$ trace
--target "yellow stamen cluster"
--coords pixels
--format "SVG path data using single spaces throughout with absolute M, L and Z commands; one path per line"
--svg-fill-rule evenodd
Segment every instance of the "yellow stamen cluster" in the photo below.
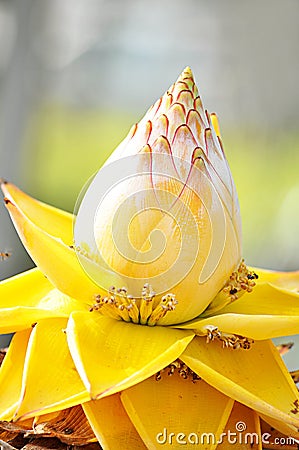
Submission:
M 162 378 L 162 373 L 163 375 L 167 374 L 167 376 L 172 376 L 176 373 L 181 377 L 186 380 L 190 380 L 194 383 L 197 381 L 201 380 L 201 378 L 180 360 L 178 359 L 160 371 L 156 373 L 155 377 L 156 381 L 160 381 Z
M 100 295 L 95 295 L 95 304 L 90 308 L 90 312 L 99 310 L 102 314 L 115 319 L 133 323 L 152 326 L 156 325 L 158 321 L 166 315 L 168 311 L 173 311 L 178 303 L 174 294 L 170 293 L 166 294 L 160 299 L 156 299 L 156 294 L 148 283 L 146 283 L 143 288 L 140 298 L 133 298 L 130 294 L 129 296 L 125 287 L 117 289 L 114 286 L 110 287 L 108 295 L 104 297 Z
M 237 299 L 246 292 L 252 292 L 253 288 L 256 284 L 254 280 L 258 278 L 258 276 L 254 271 L 249 271 L 243 260 L 242 260 L 237 270 L 232 273 L 228 281 L 222 290 L 222 292 L 226 294 L 232 302 Z
M 217 326 L 209 325 L 203 328 L 207 335 L 206 341 L 208 343 L 218 339 L 222 344 L 223 348 L 230 348 L 235 350 L 240 349 L 248 350 L 254 342 L 254 340 L 249 338 L 234 334 L 226 333 L 221 332 Z
M 203 312 L 202 317 L 210 316 L 214 314 L 232 302 L 240 298 L 243 294 L 252 292 L 253 289 L 256 284 L 254 280 L 258 279 L 258 275 L 254 272 L 247 269 L 243 259 L 238 267 L 230 276 L 224 287 L 222 289 L 216 296 L 204 313 Z

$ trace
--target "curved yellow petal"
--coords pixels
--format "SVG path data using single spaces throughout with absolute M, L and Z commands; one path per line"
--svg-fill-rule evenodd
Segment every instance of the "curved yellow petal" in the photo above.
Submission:
M 15 334 L 11 342 L 8 350 L 0 369 L 0 393 L 1 391 L 0 400 L 0 420 L 5 420 L 9 421 L 12 419 L 17 407 L 21 391 L 24 362 L 27 348 L 28 340 L 31 332 L 31 328 L 26 330 L 22 331 Z
M 49 293 L 54 288 L 51 284 L 41 272 L 36 268 L 10 278 L 0 283 L 0 333 L 7 333 L 30 327 L 39 317 L 44 317 L 45 312 L 41 311 L 40 315 L 36 314 L 35 308 L 41 298 Z
M 49 291 L 53 289 L 53 286 L 41 272 L 38 268 L 34 268 L 5 280 L 0 283 L 0 308 L 8 308 L 18 306 L 33 306 L 39 302 L 42 297 L 46 295 Z
M 129 418 L 120 400 L 120 396 L 118 393 L 99 400 L 86 402 L 82 406 L 92 428 L 100 444 L 104 449 L 115 450 L 123 449 L 142 450 L 146 450 L 147 449 Z
M 299 293 L 299 271 L 292 271 L 288 272 L 274 271 L 258 268 L 251 268 L 254 272 L 258 274 L 259 277 L 258 282 L 268 282 L 276 286 L 284 288 Z
M 259 282 L 250 293 L 246 293 L 238 299 L 233 301 L 215 312 L 207 310 L 202 314 L 202 317 L 213 317 L 214 315 L 228 313 L 252 314 L 259 315 L 265 314 L 280 315 L 298 315 L 299 299 L 299 294 L 293 291 L 265 282 Z
M 0 333 L 8 333 L 18 331 L 32 326 L 41 319 L 52 317 L 63 317 L 68 318 L 72 311 L 81 310 L 88 310 L 88 306 L 79 301 L 68 296 L 55 289 L 53 289 L 39 299 L 35 298 L 31 304 L 25 293 L 25 299 L 20 296 L 20 304 L 25 303 L 24 305 L 5 308 L 6 307 L 0 308 Z
M 299 401 L 299 393 L 278 352 L 271 340 L 255 342 L 250 350 L 240 350 L 224 349 L 219 342 L 211 342 L 207 344 L 204 338 L 196 337 L 189 345 L 180 358 L 194 371 L 206 381 L 225 394 L 244 404 L 260 413 L 295 426 L 299 428 L 299 416 L 291 412 L 294 407 L 294 401 Z
M 244 294 L 240 299 L 234 301 L 217 312 L 218 314 L 231 313 L 255 315 L 264 315 L 268 314 L 275 315 L 299 315 L 299 295 L 282 288 L 266 283 L 262 283 L 256 286 L 255 286 L 252 292 Z
M 17 204 L 19 209 L 35 224 L 49 234 L 56 237 L 60 238 L 65 244 L 70 245 L 73 243 L 73 215 L 69 213 L 39 201 L 26 194 L 14 185 L 4 181 L 1 185 L 2 190 L 6 198 L 10 200 L 12 203 Z
M 154 450 L 160 447 L 170 449 L 182 447 L 188 449 L 198 448 L 209 450 L 214 450 L 230 414 L 234 401 L 199 379 L 194 384 L 191 379 L 184 379 L 175 372 L 171 377 L 164 372 L 160 381 L 156 381 L 154 376 L 122 392 L 121 397 L 122 402 L 131 420 L 142 438 L 148 449 Z
M 101 290 L 85 273 L 78 260 L 74 249 L 66 245 L 59 239 L 50 235 L 28 219 L 16 205 L 9 201 L 6 205 L 21 239 L 28 252 L 42 272 L 46 274 L 51 283 L 62 292 L 72 297 L 92 303 L 94 295 L 98 294 Z
M 67 319 L 61 318 L 51 318 L 40 321 L 34 328 L 29 340 L 24 366 L 24 371 L 22 383 L 22 390 L 16 415 L 15 420 L 21 417 L 29 417 L 67 408 L 89 400 L 89 396 L 75 368 L 67 345 L 66 336 L 64 331 L 67 324 Z
M 157 372 L 180 356 L 183 351 L 195 335 L 188 330 L 176 330 L 158 326 L 154 327 L 143 326 L 107 318 L 97 313 L 74 312 L 71 316 L 67 328 L 67 337 L 70 350 L 77 369 L 85 385 L 93 399 L 107 396 L 129 387 L 141 381 Z
M 37 321 L 50 317 L 56 316 L 53 311 L 27 307 L 13 307 L 15 308 L 0 309 L 0 333 L 5 334 L 23 330 L 27 328 L 33 327 Z
M 180 326 L 180 329 L 190 329 L 200 336 L 207 335 L 206 330 L 208 326 L 217 327 L 220 332 L 240 335 L 246 337 L 257 340 L 263 340 L 282 336 L 286 336 L 298 333 L 299 327 L 299 311 L 296 316 L 285 315 L 281 316 L 277 315 L 270 315 L 240 314 L 228 313 L 214 316 L 200 320 L 190 322 L 190 323 Z
M 253 292 L 244 294 L 240 299 L 236 300 L 223 308 L 214 315 L 210 315 L 206 314 L 204 319 L 196 319 L 180 326 L 183 329 L 191 329 L 200 335 L 206 334 L 204 330 L 206 326 L 210 325 L 218 327 L 220 331 L 230 333 L 237 334 L 259 340 L 268 339 L 285 335 L 285 336 L 298 333 L 299 329 L 299 295 L 281 288 L 265 283 L 261 283 L 254 288 Z
M 221 441 L 217 447 L 217 450 L 226 450 L 230 448 L 233 450 L 262 450 L 262 441 L 260 421 L 257 413 L 251 409 L 237 402 L 235 402 L 230 416 L 223 434 Z
M 89 306 L 74 298 L 68 296 L 64 294 L 57 289 L 53 289 L 39 301 L 37 307 L 48 311 L 55 316 L 60 317 L 68 317 L 74 311 L 87 311 L 89 308 Z

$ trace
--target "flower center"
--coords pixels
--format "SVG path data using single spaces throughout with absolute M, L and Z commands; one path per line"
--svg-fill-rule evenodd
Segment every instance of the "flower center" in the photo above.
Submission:
M 123 320 L 127 322 L 132 322 L 138 324 L 153 326 L 170 311 L 174 310 L 178 302 L 176 299 L 174 294 L 168 293 L 160 299 L 156 299 L 156 294 L 148 283 L 146 283 L 142 290 L 140 298 L 135 298 L 127 293 L 127 288 L 122 288 L 116 289 L 114 286 L 110 287 L 108 296 L 103 297 L 100 295 L 95 295 L 95 304 L 90 308 L 90 312 L 99 310 L 102 314 L 118 320 Z

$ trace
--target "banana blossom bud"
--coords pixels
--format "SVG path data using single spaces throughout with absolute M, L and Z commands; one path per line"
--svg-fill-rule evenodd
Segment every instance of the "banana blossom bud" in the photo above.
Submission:
M 241 262 L 241 230 L 240 215 L 236 191 L 222 145 L 216 116 L 205 111 L 190 69 L 186 68 L 175 83 L 170 88 L 149 110 L 140 122 L 133 127 L 89 185 L 79 209 L 75 229 L 75 239 L 81 263 L 90 276 L 103 288 L 126 296 L 126 301 L 133 300 L 130 304 L 135 307 L 139 305 L 140 298 L 154 299 L 155 305 L 161 304 L 160 313 L 154 320 L 159 324 L 168 325 L 187 321 L 201 314 L 211 303 Z M 98 264 L 111 274 L 111 284 L 117 284 L 118 290 L 105 284 L 96 268 Z M 151 312 L 145 313 L 139 323 L 146 323 Z

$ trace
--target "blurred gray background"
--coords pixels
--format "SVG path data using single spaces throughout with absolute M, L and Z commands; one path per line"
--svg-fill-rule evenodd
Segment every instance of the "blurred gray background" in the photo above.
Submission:
M 187 64 L 191 66 L 207 108 L 219 114 L 225 147 L 239 194 L 243 221 L 244 254 L 248 263 L 276 269 L 299 269 L 299 88 L 299 0 L 293 0 L 217 0 L 153 1 L 122 0 L 0 0 L 0 176 L 13 181 L 26 191 L 42 200 L 72 211 L 81 187 L 125 135 L 131 124 L 139 119 L 145 111 L 172 83 Z M 0 279 L 5 278 L 28 268 L 32 263 L 17 238 L 2 203 L 0 209 L 0 251 L 10 250 L 13 255 L 6 261 L 0 261 Z

